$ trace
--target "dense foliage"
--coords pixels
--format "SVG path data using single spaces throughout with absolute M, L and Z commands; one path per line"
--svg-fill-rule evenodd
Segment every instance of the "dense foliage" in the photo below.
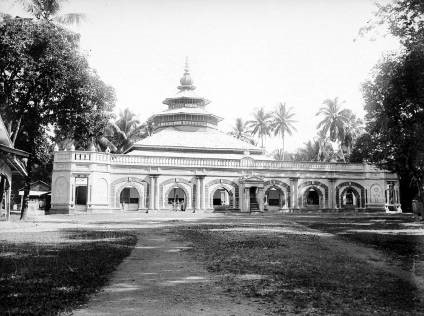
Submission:
M 373 79 L 365 83 L 363 87 L 366 106 L 367 131 L 369 135 L 369 142 L 362 143 L 366 147 L 361 149 L 368 160 L 398 173 L 401 182 L 403 205 L 407 207 L 411 202 L 412 198 L 422 198 L 422 183 L 424 172 L 424 70 L 424 50 L 418 49 L 399 57 L 390 57 L 383 61 L 377 68 L 377 74 Z
M 31 173 L 33 165 L 48 159 L 52 155 L 46 155 L 46 150 L 51 150 L 52 145 L 51 140 L 53 133 L 57 141 L 68 138 L 75 139 L 77 146 L 86 147 L 93 139 L 101 134 L 110 117 L 110 112 L 114 106 L 115 99 L 113 89 L 104 84 L 89 66 L 85 57 L 79 51 L 79 36 L 56 25 L 42 20 L 37 21 L 30 19 L 14 18 L 16 19 L 5 18 L 0 25 L 0 108 L 3 118 L 6 122 L 17 147 L 30 153 L 27 165 L 28 176 L 26 180 L 25 194 L 29 192 L 29 185 L 31 181 Z M 23 206 L 27 205 L 26 197 Z
M 419 0 L 397 0 L 389 4 L 379 7 L 375 19 L 365 29 L 369 31 L 379 25 L 386 25 L 393 36 L 398 37 L 404 48 L 400 53 L 386 56 L 375 68 L 373 77 L 363 84 L 363 92 L 365 103 L 367 125 L 366 130 L 368 134 L 362 137 L 353 151 L 353 158 L 359 161 L 364 160 L 372 162 L 397 173 L 400 179 L 401 189 L 401 201 L 404 209 L 410 210 L 412 199 L 423 199 L 424 153 L 424 48 L 423 44 L 424 34 L 424 3 Z

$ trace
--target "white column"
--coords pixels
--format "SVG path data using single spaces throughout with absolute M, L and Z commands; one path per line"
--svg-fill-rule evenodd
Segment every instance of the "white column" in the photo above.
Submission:
M 250 210 L 250 188 L 246 187 L 244 189 L 244 197 L 245 205 L 245 209 L 248 213 Z
M 141 208 L 144 209 L 146 208 L 146 200 L 145 187 L 143 184 L 142 188 L 143 192 L 142 193 L 142 197 L 140 197 L 141 199 Z
M 154 178 L 151 174 L 150 176 L 150 180 L 149 187 L 150 185 L 149 196 L 149 210 L 153 210 L 154 208 L 154 188 L 155 190 L 154 182 Z
M 76 207 L 75 206 L 75 177 L 71 175 L 70 177 L 69 188 L 69 192 L 68 203 L 70 208 Z
M 331 178 L 329 180 L 329 189 L 328 204 L 328 208 L 333 209 L 335 208 L 335 179 Z
M 92 194 L 92 193 L 91 176 L 91 175 L 87 177 L 87 208 L 91 208 Z
M 155 199 L 154 208 L 155 210 L 159 210 L 160 209 L 159 204 L 159 198 L 158 181 L 158 176 L 155 176 L 154 179 L 155 190 L 154 191 L 155 195 L 154 193 L 154 201 Z
M 200 191 L 201 209 L 204 210 L 206 209 L 206 199 L 205 194 L 204 177 L 200 177 Z
M 258 188 L 257 190 L 257 194 L 256 198 L 258 203 L 259 211 L 262 212 L 264 211 L 264 189 L 262 188 Z
M 291 201 L 290 206 L 292 209 L 296 209 L 299 208 L 298 203 L 298 188 L 297 190 L 298 182 L 298 178 L 290 178 L 291 194 Z
M 200 191 L 201 189 L 200 180 L 198 176 L 196 179 L 196 190 L 195 203 L 195 207 L 196 211 L 201 209 L 201 195 Z

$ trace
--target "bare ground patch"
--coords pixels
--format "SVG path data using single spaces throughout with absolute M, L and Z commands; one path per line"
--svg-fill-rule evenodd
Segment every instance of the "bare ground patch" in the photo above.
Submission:
M 267 304 L 267 309 L 270 314 L 279 314 L 296 313 L 317 315 L 332 314 L 373 314 L 414 315 L 424 313 L 424 303 L 418 287 L 408 278 L 392 272 L 384 265 L 376 265 L 350 251 L 348 242 L 336 240 L 331 233 L 316 231 L 316 233 L 294 223 L 281 222 L 281 230 L 275 224 L 275 220 L 258 218 L 257 225 L 251 222 L 248 230 L 244 222 L 232 225 L 215 225 L 191 226 L 184 229 L 178 229 L 179 234 L 194 245 L 193 249 L 187 251 L 204 263 L 208 270 L 220 276 L 219 285 L 223 287 L 228 294 L 237 297 L 241 295 Z M 266 222 L 272 223 L 266 233 Z M 246 275 L 262 276 L 246 279 Z

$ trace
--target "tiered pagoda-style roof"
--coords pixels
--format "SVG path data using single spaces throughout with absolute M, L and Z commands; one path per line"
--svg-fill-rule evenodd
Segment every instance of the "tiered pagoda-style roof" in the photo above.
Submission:
M 138 142 L 128 149 L 127 153 L 138 155 L 149 155 L 174 156 L 176 151 L 181 155 L 186 156 L 207 155 L 213 157 L 218 157 L 215 155 L 222 155 L 227 157 L 250 155 L 261 155 L 263 160 L 270 158 L 263 156 L 263 150 L 249 143 L 240 140 L 232 136 L 218 130 L 218 122 L 223 119 L 209 112 L 204 108 L 211 102 L 207 99 L 198 95 L 189 71 L 187 60 L 186 62 L 183 75 L 180 81 L 176 95 L 165 99 L 163 103 L 167 105 L 168 109 L 152 116 L 154 127 L 154 131 L 153 135 Z
M 186 58 L 184 73 L 180 80 L 179 90 L 175 96 L 167 98 L 162 102 L 168 106 L 168 109 L 162 112 L 157 114 L 152 117 L 154 123 L 155 129 L 159 129 L 172 126 L 193 126 L 217 128 L 217 123 L 223 119 L 205 110 L 205 106 L 211 102 L 207 99 L 198 95 L 189 71 L 188 62 Z

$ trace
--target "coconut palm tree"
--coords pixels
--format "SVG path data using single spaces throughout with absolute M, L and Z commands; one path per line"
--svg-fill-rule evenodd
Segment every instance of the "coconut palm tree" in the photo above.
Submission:
M 319 133 L 317 139 L 314 141 L 318 144 L 318 148 L 317 161 L 327 162 L 332 161 L 337 161 L 337 159 L 333 149 L 333 147 L 329 138 L 325 135 L 321 133 Z
M 359 118 L 350 110 L 346 110 L 346 113 L 347 121 L 345 125 L 344 138 L 342 142 L 342 145 L 346 148 L 347 154 L 349 157 L 351 155 L 352 149 L 353 146 L 357 138 L 362 134 L 364 130 L 363 125 L 363 121 Z
M 254 114 L 253 113 L 254 119 L 247 122 L 247 124 L 251 129 L 251 134 L 253 135 L 257 135 L 261 140 L 261 146 L 263 149 L 264 145 L 264 137 L 270 135 L 272 122 L 271 121 L 271 114 L 265 112 L 264 108 L 260 108 Z
M 286 133 L 291 136 L 296 129 L 293 124 L 297 121 L 292 119 L 295 114 L 291 112 L 291 108 L 287 108 L 286 103 L 280 103 L 276 111 L 273 113 L 271 129 L 274 131 L 274 136 L 281 135 L 282 139 L 282 152 L 283 156 L 282 157 L 284 161 L 285 141 L 285 137 Z
M 145 138 L 152 135 L 154 131 L 154 123 L 152 119 L 148 119 L 147 121 L 142 124 L 143 132 L 143 137 L 141 138 Z
M 141 139 L 144 138 L 144 127 L 136 117 L 137 116 L 127 108 L 120 112 L 118 118 L 115 122 L 110 122 L 109 128 L 114 132 L 111 138 L 117 149 L 115 150 L 118 152 L 123 152 L 131 146 L 132 144 Z
M 21 0 L 17 2 L 19 2 L 22 4 L 25 10 L 37 19 L 40 20 L 46 21 L 50 23 L 56 22 L 62 24 L 79 24 L 84 18 L 85 20 L 85 15 L 81 13 L 76 13 L 60 14 L 61 5 L 65 0 Z
M 342 148 L 342 143 L 345 137 L 345 132 L 346 126 L 348 119 L 348 110 L 341 108 L 341 104 L 337 97 L 334 99 L 328 99 L 324 100 L 323 104 L 324 106 L 320 108 L 316 115 L 323 115 L 324 117 L 319 123 L 317 127 L 324 138 L 328 135 L 329 139 L 334 142 L 338 142 L 341 155 L 344 162 L 345 159 Z
M 235 125 L 232 130 L 229 134 L 236 138 L 249 143 L 253 144 L 254 142 L 248 129 L 248 122 L 244 122 L 241 118 L 237 118 L 235 124 Z

